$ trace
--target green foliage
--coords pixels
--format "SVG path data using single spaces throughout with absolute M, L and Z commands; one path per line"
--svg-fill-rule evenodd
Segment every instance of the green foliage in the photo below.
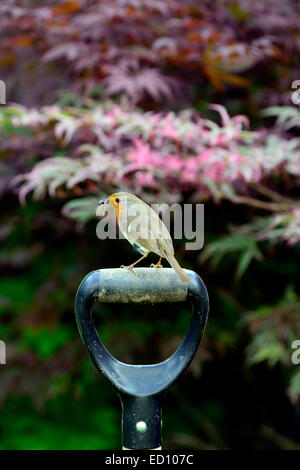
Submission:
M 119 448 L 120 432 L 117 431 L 119 415 L 115 407 L 104 407 L 96 403 L 91 404 L 76 401 L 68 392 L 64 396 L 51 401 L 43 412 L 38 414 L 27 399 L 8 400 L 1 417 L 1 428 L 6 431 L 1 435 L 0 449 L 5 450 L 71 450 L 76 449 L 89 450 Z M 95 391 L 90 388 L 90 393 Z M 22 414 L 18 413 L 22 408 Z M 105 399 L 109 400 L 108 394 Z
M 237 266 L 235 276 L 236 280 L 240 280 L 247 270 L 252 260 L 262 260 L 262 255 L 255 240 L 239 234 L 231 234 L 233 235 L 224 236 L 217 240 L 208 243 L 204 249 L 200 257 L 201 261 L 204 262 L 210 259 L 212 269 L 217 269 L 218 265 L 225 256 L 234 254 L 237 258 Z
M 293 403 L 297 403 L 298 400 L 300 395 L 300 372 L 299 367 L 291 376 L 290 384 L 288 390 L 289 395 L 291 400 Z
M 261 329 L 259 333 L 252 342 L 249 347 L 247 351 L 247 360 L 250 365 L 255 364 L 266 361 L 268 365 L 273 366 L 278 362 L 284 360 L 284 355 L 285 351 L 284 348 L 278 340 L 277 336 L 273 333 L 271 328 L 271 324 L 266 324 L 263 329 Z M 288 358 L 286 356 L 285 360 Z
M 249 313 L 245 315 L 244 321 L 250 328 L 254 336 L 247 349 L 247 361 L 250 365 L 266 361 L 269 366 L 273 366 L 277 363 L 280 362 L 287 367 L 291 365 L 291 355 L 293 350 L 291 348 L 293 341 L 299 337 L 300 331 L 299 315 L 300 309 L 300 299 L 290 285 L 278 303 L 274 305 L 266 305 L 262 306 L 254 312 Z
M 34 329 L 28 328 L 26 329 L 20 342 L 20 346 L 21 350 L 30 349 L 40 357 L 45 359 L 53 355 L 62 347 L 72 338 L 72 334 L 69 327 L 61 326 L 62 327 L 51 330 L 46 328 L 40 329 Z
M 33 289 L 31 284 L 29 280 L 23 278 L 19 279 L 7 277 L 0 280 L 0 290 L 1 294 L 0 301 L 0 312 L 6 312 L 9 305 L 9 310 L 16 314 L 21 314 L 27 306 L 29 306 L 32 300 L 33 294 Z
M 89 197 L 78 199 L 71 200 L 66 203 L 63 208 L 63 214 L 72 219 L 79 222 L 80 224 L 84 224 L 92 219 L 96 217 L 96 208 L 101 196 L 99 192 L 99 197 L 95 198 Z

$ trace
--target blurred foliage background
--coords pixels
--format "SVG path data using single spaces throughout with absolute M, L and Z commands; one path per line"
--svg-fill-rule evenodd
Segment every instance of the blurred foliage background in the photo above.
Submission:
M 205 203 L 205 243 L 202 251 L 184 251 L 184 242 L 174 241 L 180 264 L 201 274 L 210 294 L 211 310 L 205 337 L 190 368 L 170 392 L 163 409 L 164 449 L 300 449 L 300 369 L 291 362 L 293 340 L 300 339 L 299 309 L 300 305 L 299 267 L 300 215 L 299 192 L 300 160 L 300 100 L 293 82 L 299 78 L 300 14 L 298 1 L 190 0 L 80 0 L 68 1 L 3 0 L 0 6 L 0 78 L 6 82 L 7 104 L 0 107 L 0 195 L 1 199 L 0 254 L 0 338 L 7 344 L 7 365 L 0 365 L 0 449 L 120 449 L 120 404 L 104 379 L 95 371 L 80 340 L 74 318 L 74 298 L 79 283 L 90 270 L 130 263 L 136 257 L 126 240 L 97 240 L 95 207 L 99 198 L 119 189 L 132 192 L 149 202 Z M 150 363 L 166 358 L 181 341 L 189 320 L 189 309 L 143 307 L 143 313 L 134 306 L 118 308 L 95 308 L 95 320 L 105 344 L 118 358 L 128 362 Z

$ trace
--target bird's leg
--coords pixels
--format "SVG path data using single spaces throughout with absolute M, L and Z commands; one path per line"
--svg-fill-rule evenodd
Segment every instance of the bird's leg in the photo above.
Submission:
M 136 261 L 129 266 L 128 266 L 121 265 L 120 269 L 121 268 L 125 269 L 130 270 L 135 274 L 137 273 L 133 269 L 135 265 L 145 258 L 149 254 L 147 253 L 148 254 L 144 255 Z
M 157 268 L 162 268 L 161 262 L 162 258 L 163 257 L 160 257 L 158 262 L 157 264 L 153 264 L 153 262 L 150 266 L 150 267 Z

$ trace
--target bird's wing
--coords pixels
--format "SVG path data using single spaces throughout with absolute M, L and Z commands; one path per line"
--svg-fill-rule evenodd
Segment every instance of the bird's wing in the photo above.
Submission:
M 132 244 L 138 244 L 142 246 L 142 248 L 143 248 L 149 252 L 154 252 L 160 255 L 160 251 L 157 238 L 154 236 L 150 234 L 148 230 L 143 231 L 143 227 L 142 230 L 134 224 L 129 224 L 127 233 L 128 239 Z
M 120 217 L 119 222 L 120 228 L 122 225 L 122 231 L 123 233 L 131 244 L 137 243 L 147 250 L 155 253 L 161 256 L 165 256 L 161 250 L 161 246 L 165 243 L 172 254 L 174 253 L 172 239 L 167 228 L 158 215 L 152 208 L 144 203 L 139 202 L 131 205 L 130 210 L 126 215 L 127 219 Z
M 166 258 L 177 274 L 182 282 L 189 282 L 189 277 L 182 269 L 174 257 L 174 251 L 172 239 L 167 228 L 154 210 L 136 197 L 131 195 L 130 198 L 130 205 L 123 211 L 119 214 L 118 221 L 120 229 L 129 242 L 139 251 L 145 256 L 150 252 L 154 252 L 160 256 Z M 119 193 L 123 197 L 128 195 Z

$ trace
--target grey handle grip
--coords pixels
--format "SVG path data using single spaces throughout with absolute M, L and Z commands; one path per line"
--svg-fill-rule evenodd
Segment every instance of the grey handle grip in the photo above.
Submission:
M 131 270 L 121 269 L 101 269 L 101 280 L 97 297 L 98 302 L 115 303 L 141 303 L 182 302 L 187 299 L 189 283 L 184 283 L 179 280 L 175 272 L 172 268 L 135 268 L 136 275 Z M 188 274 L 193 272 L 185 270 Z

